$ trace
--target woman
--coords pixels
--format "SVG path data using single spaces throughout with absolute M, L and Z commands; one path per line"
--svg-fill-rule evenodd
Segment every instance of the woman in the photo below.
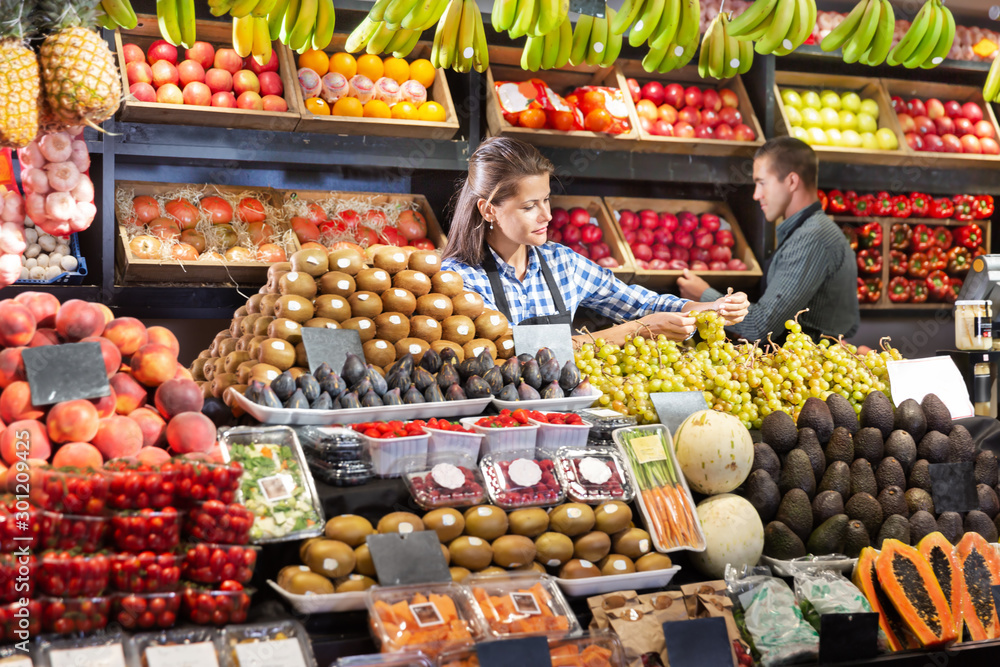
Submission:
M 548 224 L 551 219 L 549 200 L 552 164 L 532 146 L 508 137 L 495 137 L 483 142 L 470 159 L 468 175 L 458 197 L 441 268 L 458 272 L 463 278 L 466 288 L 481 294 L 488 307 L 502 312 L 512 324 L 570 324 L 578 307 L 584 306 L 613 319 L 627 322 L 593 334 L 620 345 L 627 336 L 663 334 L 676 341 L 688 338 L 697 328 L 692 312 L 716 309 L 728 324 L 740 323 L 747 314 L 748 301 L 744 293 L 731 294 L 713 302 L 699 303 L 620 282 L 610 269 L 604 268 L 562 245 L 547 241 Z M 591 339 L 587 336 L 573 338 L 576 346 Z

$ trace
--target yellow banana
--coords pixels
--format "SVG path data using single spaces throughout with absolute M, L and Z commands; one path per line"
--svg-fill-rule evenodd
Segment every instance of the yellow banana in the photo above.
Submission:
M 272 56 L 272 44 L 270 38 L 267 21 L 265 17 L 250 16 L 253 23 L 253 27 L 252 46 L 251 50 L 254 60 L 260 65 L 266 65 L 270 60 Z
M 381 22 L 375 22 L 366 16 L 362 21 L 349 35 L 345 43 L 345 51 L 352 53 L 356 53 L 362 49 L 365 48 L 372 35 L 376 32 L 381 25 Z
M 568 14 L 569 0 L 539 0 L 539 14 L 538 19 L 534 27 L 534 34 L 537 36 L 542 36 L 555 30 L 560 24 L 563 18 Z
M 610 24 L 617 14 L 611 7 L 606 6 L 605 10 L 608 24 L 607 47 L 603 56 L 599 64 L 603 67 L 612 67 L 620 54 L 624 40 L 623 34 L 613 34 L 610 30 Z
M 723 25 L 723 33 L 725 36 L 725 45 L 724 66 L 721 79 L 730 79 L 738 73 L 741 62 L 740 58 L 741 54 L 741 49 L 740 42 L 726 33 L 726 25 Z
M 533 29 L 537 21 L 540 10 L 540 0 L 519 0 L 517 10 L 517 16 L 514 23 L 508 32 L 511 38 L 516 39 L 522 36 L 532 33 Z
M 366 45 L 366 53 L 377 55 L 382 53 L 395 35 L 396 31 L 388 27 L 384 20 L 379 27 L 371 36 Z
M 775 17 L 769 29 L 762 38 L 755 43 L 755 51 L 759 54 L 772 54 L 782 43 L 791 27 L 797 5 L 797 0 L 779 0 L 775 12 Z
M 233 46 L 235 50 L 240 57 L 244 57 L 249 56 L 252 52 L 254 33 L 254 19 L 248 15 L 247 16 L 232 19 L 233 23 Z
M 415 47 L 421 36 L 421 31 L 417 30 L 411 30 L 408 39 L 391 52 L 394 58 L 404 58 L 410 54 Z
M 586 57 L 590 39 L 590 35 L 593 28 L 595 17 L 588 15 L 580 15 L 576 23 L 573 33 L 572 45 L 569 60 L 570 64 L 575 66 L 584 62 Z
M 679 25 L 676 38 L 676 44 L 685 47 L 685 52 L 690 51 L 693 56 L 693 49 L 697 48 L 700 35 L 699 29 L 700 23 L 700 4 L 699 0 L 680 0 L 682 8 L 680 25 Z M 679 57 L 683 57 L 683 54 L 674 53 Z
M 318 0 L 302 0 L 299 10 L 299 14 L 289 38 L 288 46 L 297 51 L 308 45 L 316 22 L 318 7 Z
M 439 62 L 438 67 L 445 68 L 451 68 L 455 61 L 459 28 L 461 21 L 463 0 L 450 0 L 449 5 L 439 22 L 437 30 L 442 33 L 439 48 Z
M 130 0 L 102 0 L 101 5 L 108 17 L 117 25 L 125 29 L 134 29 L 137 25 L 137 17 L 129 1 Z
M 606 16 L 602 18 L 600 17 L 594 19 L 594 23 L 591 32 L 586 59 L 588 65 L 594 66 L 600 63 L 607 48 L 608 21 Z
M 482 15 L 478 8 L 475 14 L 475 25 L 472 64 L 475 70 L 480 73 L 485 72 L 489 65 L 488 46 L 485 35 L 485 30 Z
M 401 25 L 402 20 L 408 15 L 416 11 L 419 0 L 392 0 L 386 7 L 383 17 L 383 22 L 394 30 L 398 29 Z
M 279 36 L 282 43 L 290 47 L 290 36 L 293 30 L 298 17 L 299 11 L 303 0 L 289 0 L 282 23 Z
M 709 69 L 709 63 L 711 50 L 706 42 L 710 42 L 712 31 L 711 23 L 709 27 L 706 31 L 699 53 L 699 59 L 697 67 L 698 74 L 700 78 L 705 79 L 709 78 L 710 74 Z
M 758 26 L 762 22 L 771 16 L 779 0 L 757 0 L 739 16 L 735 18 L 730 22 L 729 33 L 736 37 L 741 37 L 754 31 Z
M 395 51 L 402 47 L 411 38 L 413 31 L 401 28 L 394 31 L 392 37 L 383 48 L 382 53 L 390 53 Z
M 157 0 L 157 17 L 159 29 L 163 39 L 174 46 L 180 45 L 182 37 L 178 17 L 178 6 L 176 0 Z
M 898 65 L 908 58 L 919 45 L 930 26 L 930 20 L 933 14 L 933 0 L 927 0 L 918 13 L 908 30 L 888 55 L 886 62 L 892 66 Z
M 942 4 L 938 4 L 939 13 L 943 15 L 944 25 L 938 44 L 928 59 L 921 64 L 922 68 L 929 69 L 938 66 L 947 56 L 951 49 L 954 42 L 956 30 L 956 24 L 952 11 Z
M 1000 102 L 1000 58 L 995 58 L 990 68 L 983 90 L 983 95 L 986 102 Z
M 739 53 L 740 65 L 738 71 L 739 74 L 744 74 L 749 71 L 753 64 L 754 56 L 753 44 L 749 41 L 736 40 L 739 42 Z M 731 40 L 736 38 L 731 36 Z
M 634 47 L 637 47 L 651 38 L 659 23 L 662 15 L 666 10 L 667 0 L 645 0 L 643 10 L 629 32 L 629 44 Z M 670 4 L 679 4 L 684 0 L 669 0 Z
M 679 27 L 681 16 L 683 0 L 669 0 L 664 8 L 659 22 L 650 37 L 650 46 L 654 48 L 665 47 L 674 41 Z
M 573 43 L 573 33 L 571 21 L 567 17 L 560 26 L 559 31 L 559 48 L 554 68 L 563 68 L 568 64 Z
M 717 79 L 721 79 L 723 75 L 723 71 L 725 67 L 726 49 L 726 38 L 722 23 L 722 14 L 720 13 L 713 20 L 707 31 L 701 48 L 709 51 L 708 67 L 707 70 L 709 75 Z
M 939 5 L 936 0 L 932 0 L 934 17 L 931 20 L 930 26 L 917 48 L 913 52 L 910 57 L 902 61 L 905 68 L 912 69 L 917 68 L 924 62 L 928 60 L 940 41 L 940 37 L 945 27 L 945 23 L 944 16 Z
M 181 44 L 186 48 L 190 48 L 196 40 L 196 28 L 195 7 L 194 0 L 177 0 L 178 14 L 178 23 L 181 33 Z
M 376 0 L 372 8 L 369 12 L 368 17 L 371 21 L 378 23 L 383 21 L 385 11 L 392 0 Z
M 471 70 L 474 51 L 475 31 L 475 14 L 479 11 L 475 0 L 464 0 L 458 38 L 457 66 L 456 70 L 463 73 Z
M 422 31 L 434 25 L 440 17 L 444 10 L 447 4 L 445 0 L 423 0 L 412 13 L 403 18 L 400 26 L 406 29 Z
M 242 18 L 250 15 L 251 12 L 257 4 L 259 0 L 235 0 L 232 5 L 229 12 L 230 16 L 234 18 Z
M 335 28 L 335 8 L 332 0 L 319 0 L 317 15 L 316 25 L 311 41 L 311 47 L 316 50 L 323 50 L 327 48 L 332 40 Z
M 820 46 L 823 51 L 830 52 L 834 51 L 841 47 L 851 38 L 861 21 L 866 9 L 866 0 L 861 0 L 848 14 L 844 20 L 839 24 L 821 41 Z
M 210 13 L 214 16 L 221 17 L 227 15 L 233 4 L 234 0 L 209 0 Z
M 285 14 L 289 5 L 289 0 L 277 0 L 277 1 L 268 16 L 269 35 L 273 41 L 279 39 L 281 35 L 281 29 Z

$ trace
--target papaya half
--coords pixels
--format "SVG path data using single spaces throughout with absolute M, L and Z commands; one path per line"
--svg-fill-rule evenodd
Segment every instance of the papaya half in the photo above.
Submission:
M 910 634 L 902 618 L 897 612 L 883 590 L 879 582 L 876 570 L 876 564 L 878 553 L 873 547 L 866 547 L 861 551 L 852 576 L 852 581 L 862 592 L 869 602 L 873 610 L 879 614 L 879 625 L 886 637 L 891 650 L 897 651 L 916 647 L 917 643 Z
M 949 601 L 945 596 L 928 561 L 924 559 L 916 549 L 898 540 L 888 539 L 883 542 L 881 553 L 875 562 L 879 583 L 910 631 L 924 648 L 943 646 L 955 642 L 957 635 Z
M 954 550 L 961 590 L 961 618 L 968 630 L 971 639 L 975 641 L 997 638 L 1000 634 L 1000 625 L 990 586 L 1000 584 L 1000 560 L 995 551 L 979 533 L 969 532 L 964 535 Z
M 916 548 L 930 565 L 946 599 L 948 599 L 956 631 L 958 642 L 962 637 L 962 586 L 959 580 L 960 576 L 958 561 L 955 555 L 953 545 L 939 532 L 934 532 L 922 537 Z

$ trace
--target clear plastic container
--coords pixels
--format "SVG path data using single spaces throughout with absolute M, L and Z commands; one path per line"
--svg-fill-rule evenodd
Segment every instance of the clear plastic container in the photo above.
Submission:
M 405 650 L 419 650 L 433 657 L 443 650 L 470 645 L 485 635 L 485 622 L 467 588 L 452 582 L 452 583 L 389 587 L 374 586 L 366 592 L 366 601 L 373 637 L 383 653 Z
M 404 473 L 404 480 L 409 491 L 417 505 L 426 510 L 430 510 L 445 507 L 465 507 L 484 503 L 486 496 L 483 477 L 474 462 L 462 461 L 455 463 L 442 462 L 429 469 Z
M 148 551 L 161 552 L 173 550 L 179 546 L 184 513 L 170 506 L 161 510 L 148 509 L 118 512 L 111 517 L 111 541 L 118 550 L 133 553 Z
M 38 636 L 42 631 L 42 616 L 43 606 L 40 599 L 26 600 L 27 604 L 23 604 L 19 601 L 0 606 L 0 642 L 18 642 L 28 638 L 23 635 L 25 631 L 32 637 Z M 27 618 L 27 627 L 23 627 L 21 622 Z
M 474 462 L 478 457 L 484 435 L 480 433 L 472 432 L 454 431 L 432 428 L 425 425 L 424 430 L 431 436 L 428 443 L 427 460 L 428 467 L 432 467 L 440 463 L 449 461 L 454 457 L 471 458 Z
M 993 339 L 992 324 L 993 320 L 992 307 L 992 301 L 986 300 L 961 300 L 954 303 L 955 344 L 957 349 L 969 351 L 991 350 L 993 346 Z
M 99 516 L 105 512 L 110 485 L 110 475 L 104 470 L 82 470 L 66 468 L 53 468 L 48 465 L 30 468 L 27 495 L 31 503 L 44 510 L 57 511 L 80 515 Z M 8 475 L 8 490 L 15 493 L 23 493 L 17 487 L 16 475 Z
M 200 543 L 188 545 L 184 551 L 181 575 L 184 579 L 203 584 L 218 584 L 229 579 L 245 584 L 252 579 L 258 557 L 259 547 L 236 545 L 225 545 Z
M 182 590 L 182 610 L 184 617 L 196 624 L 221 626 L 231 623 L 242 623 L 246 621 L 252 595 L 254 590 L 246 587 L 241 590 L 213 590 L 190 585 Z
M 225 650 L 221 634 L 213 628 L 205 627 L 184 627 L 186 628 L 134 634 L 126 644 L 128 664 L 145 667 L 162 667 L 181 664 L 196 664 L 202 667 L 230 667 L 231 663 Z
M 159 466 L 152 466 L 133 459 L 116 459 L 106 463 L 105 468 L 110 478 L 109 491 L 107 503 L 110 508 L 121 510 L 130 510 L 147 508 L 160 509 L 174 505 L 175 492 L 180 476 L 180 466 L 171 460 Z
M 116 629 L 112 629 L 94 636 L 65 638 L 41 637 L 38 642 L 39 654 L 35 664 L 46 667 L 75 667 L 79 666 L 122 667 L 126 666 L 125 647 L 127 639 L 123 633 Z M 0 659 L 0 666 L 6 667 L 7 663 Z M 10 667 L 23 667 L 13 663 Z
M 95 553 L 87 554 L 71 551 L 45 551 L 38 554 L 38 568 L 36 579 L 38 588 L 43 594 L 58 597 L 80 597 L 95 596 L 103 594 L 109 583 L 111 559 L 107 553 Z
M 344 487 L 364 485 L 375 476 L 370 462 L 357 461 L 343 462 L 333 465 L 317 460 L 311 459 L 307 456 L 310 469 L 315 477 L 330 485 Z
M 41 616 L 43 631 L 59 634 L 88 633 L 105 628 L 109 621 L 111 597 L 107 596 L 62 598 L 48 597 L 39 598 L 42 604 Z
M 244 471 L 237 500 L 245 505 L 255 516 L 249 540 L 256 544 L 290 541 L 322 535 L 325 522 L 323 509 L 301 447 L 292 428 L 281 427 L 237 427 L 223 431 L 219 439 L 224 459 L 240 464 Z
M 609 446 L 615 446 L 612 434 L 615 429 L 628 427 L 637 425 L 637 420 L 635 416 L 624 414 L 608 408 L 593 407 L 576 411 L 585 420 L 591 424 L 591 428 L 588 439 L 588 443 Z
M 23 598 L 31 598 L 35 589 L 37 577 L 38 562 L 35 555 L 29 553 L 25 555 L 17 554 L 0 554 L 0 603 L 4 604 L 17 601 Z M 22 567 L 27 568 L 25 573 L 20 572 Z M 27 590 L 23 589 L 26 584 Z
M 362 435 L 372 464 L 373 473 L 380 477 L 399 477 L 408 470 L 426 468 L 427 453 L 429 434 L 411 436 L 394 438 L 373 438 Z
M 473 576 L 465 581 L 485 618 L 490 634 L 497 638 L 541 634 L 553 637 L 563 637 L 581 632 L 579 623 L 555 581 L 547 575 L 511 573 L 507 576 Z
M 467 417 L 460 420 L 463 425 L 484 436 L 480 452 L 481 456 L 504 457 L 536 448 L 536 441 L 539 428 L 537 424 L 514 427 L 485 427 L 474 424 L 481 417 Z
M 37 648 L 29 646 L 26 651 L 12 644 L 8 645 L 0 646 L 0 667 L 31 667 L 43 665 L 43 659 L 39 654 Z
M 364 441 L 360 434 L 350 428 L 333 427 L 302 426 L 295 429 L 302 448 L 309 460 L 320 460 L 332 465 L 343 462 L 363 460 L 364 452 Z
M 303 664 L 309 667 L 316 667 L 316 661 L 312 651 L 310 638 L 304 627 L 295 620 L 281 620 L 255 624 L 227 626 L 222 632 L 223 642 L 230 653 L 234 667 L 259 667 L 270 664 Z
M 179 614 L 181 603 L 181 594 L 177 592 L 162 592 L 158 593 L 119 593 L 114 595 L 112 599 L 112 619 L 126 629 L 131 630 L 147 630 L 155 628 L 165 629 L 173 627 L 176 623 Z
M 183 554 L 176 552 L 157 553 L 151 552 L 143 552 L 138 554 L 120 553 L 111 555 L 110 582 L 112 587 L 120 592 L 149 593 L 177 591 L 180 583 Z
M 585 447 L 565 447 L 558 450 L 556 460 L 556 471 L 570 500 L 582 503 L 598 503 L 611 500 L 618 500 L 628 503 L 634 496 L 634 486 L 627 472 L 627 465 L 621 455 L 617 450 L 600 447 Z
M 550 459 L 535 460 L 533 450 L 505 454 L 500 460 L 490 456 L 484 457 L 480 465 L 491 502 L 504 509 L 518 509 L 528 507 L 549 506 L 561 503 L 565 497 L 565 492 L 556 474 L 554 462 Z
M 46 511 L 41 511 L 38 518 L 39 528 L 38 547 L 45 549 L 77 549 L 86 553 L 94 553 L 102 548 L 110 527 L 111 519 L 105 516 L 85 516 Z
M 596 667 L 619 667 L 629 664 L 626 660 L 621 643 L 617 636 L 607 631 L 590 631 L 578 637 L 549 641 L 549 650 L 553 667 L 575 667 L 579 666 Z M 480 663 L 475 648 L 466 648 L 442 653 L 437 663 L 439 667 L 479 667 Z
M 38 548 L 39 533 L 41 528 L 40 511 L 26 500 L 17 500 L 15 496 L 8 494 L 0 495 L 0 552 L 14 552 L 22 548 L 34 549 Z
M 591 424 L 585 420 L 583 425 L 551 424 L 529 417 L 529 422 L 539 426 L 536 442 L 536 450 L 540 456 L 549 458 L 554 457 L 556 452 L 562 447 L 581 447 L 586 445 L 591 428 Z M 542 413 L 546 414 L 564 414 L 562 413 Z
M 374 654 L 343 657 L 330 667 L 434 667 L 435 663 L 426 655 L 419 651 L 406 651 L 389 654 Z
M 253 513 L 243 505 L 236 503 L 225 504 L 219 501 L 208 501 L 190 508 L 184 524 L 184 533 L 188 538 L 198 541 L 227 544 L 245 544 L 249 542 L 251 531 L 255 518 Z
M 233 502 L 238 494 L 243 470 L 240 464 L 230 461 L 213 460 L 210 455 L 202 453 L 191 453 L 174 460 L 178 468 L 178 479 L 175 489 L 175 496 L 178 504 L 182 505 L 210 500 L 219 500 L 225 503 Z

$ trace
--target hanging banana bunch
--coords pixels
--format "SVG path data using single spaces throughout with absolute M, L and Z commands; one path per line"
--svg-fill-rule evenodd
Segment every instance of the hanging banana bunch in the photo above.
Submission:
M 124 29 L 134 29 L 138 23 L 137 17 L 133 8 L 129 0 L 101 0 L 97 5 L 97 21 L 99 25 L 110 30 L 114 30 L 120 27 Z
M 984 98 L 987 103 L 991 102 L 1000 103 L 1000 57 L 993 59 L 983 91 Z
M 573 31 L 570 20 L 566 18 L 558 28 L 542 37 L 527 36 L 521 59 L 521 68 L 530 71 L 536 71 L 540 69 L 556 69 L 564 67 L 569 63 L 573 40 Z
M 610 33 L 609 26 L 617 13 L 605 4 L 605 14 L 602 18 L 586 15 L 580 15 L 572 36 L 572 45 L 570 50 L 569 61 L 573 66 L 585 63 L 592 66 L 611 67 L 620 53 L 624 39 L 621 34 L 615 35 Z
M 488 52 L 482 17 L 475 0 L 449 0 L 447 7 L 437 23 L 430 62 L 437 68 L 451 68 L 458 72 L 467 72 L 474 68 L 479 72 L 485 71 L 489 65 Z
M 754 52 L 751 42 L 738 40 L 728 33 L 729 18 L 725 13 L 720 12 L 710 24 L 702 41 L 698 66 L 699 75 L 703 78 L 729 79 L 738 74 L 746 73 L 752 67 Z
M 956 26 L 952 12 L 939 0 L 928 0 L 923 6 L 906 33 L 897 45 L 888 54 L 887 61 L 891 66 L 900 64 L 910 69 L 918 68 L 931 69 L 941 64 L 951 49 L 955 38 Z
M 174 46 L 183 46 L 189 49 L 196 40 L 195 0 L 157 0 L 156 5 L 158 24 L 161 35 L 165 40 Z
M 686 66 L 691 60 L 700 43 L 700 0 L 671 0 L 671 5 L 678 5 L 676 14 L 666 12 L 672 7 L 665 7 L 656 26 L 653 30 L 649 41 L 650 49 L 642 61 L 643 68 L 650 73 L 655 71 L 662 74 Z M 633 44 L 631 32 L 629 42 Z M 632 31 L 636 30 L 637 22 Z
M 833 51 L 841 47 L 845 62 L 851 63 L 858 62 L 872 66 L 883 64 L 889 55 L 895 26 L 894 10 L 888 0 L 861 0 L 841 23 L 823 39 L 820 45 L 824 51 Z
M 494 0 L 491 18 L 492 25 L 497 32 L 509 32 L 509 36 L 516 39 L 522 36 L 542 37 L 558 30 L 568 15 L 569 0 Z
M 335 12 L 333 0 L 259 0 L 259 5 L 269 4 L 268 11 L 261 13 L 260 9 L 252 9 L 249 15 L 265 19 L 268 35 L 272 39 L 276 38 L 290 48 L 301 54 L 310 49 L 322 50 L 329 46 L 333 36 L 335 25 Z M 252 0 L 238 0 L 239 4 Z
M 754 4 L 729 23 L 729 34 L 742 41 L 754 41 L 754 50 L 760 54 L 788 55 L 794 51 L 809 38 L 816 23 L 817 11 L 815 0 L 757 0 Z
M 409 31 L 422 31 L 428 29 L 436 24 L 447 7 L 448 0 L 376 0 L 367 17 L 371 22 L 384 24 L 386 29 L 396 31 L 403 29 Z

